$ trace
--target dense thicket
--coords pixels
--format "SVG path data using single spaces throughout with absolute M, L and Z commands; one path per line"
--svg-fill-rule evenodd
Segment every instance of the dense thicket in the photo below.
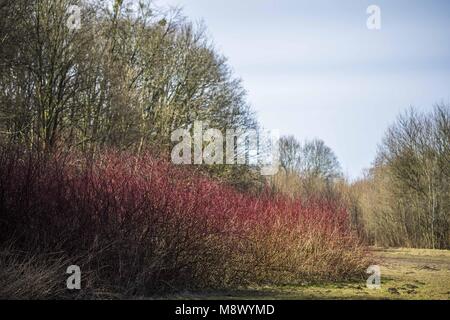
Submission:
M 256 285 L 298 284 L 313 281 L 339 281 L 355 278 L 361 279 L 370 261 L 366 249 L 351 231 L 345 208 L 339 202 L 320 199 L 305 201 L 288 199 L 283 196 L 274 196 L 267 193 L 254 196 L 244 193 L 194 172 L 155 158 L 148 154 L 137 156 L 124 152 L 103 152 L 92 162 L 77 154 L 47 157 L 14 150 L 0 149 L 0 267 L 0 298 L 37 298 L 75 296 L 65 291 L 65 268 L 73 264 L 80 266 L 83 272 L 83 290 L 76 293 L 83 297 L 132 297 L 170 291 L 180 292 L 197 289 L 233 289 Z
M 238 128 L 243 130 L 256 128 L 256 122 L 245 100 L 245 92 L 222 56 L 214 48 L 206 36 L 204 28 L 186 21 L 178 11 L 157 11 L 150 1 L 135 1 L 3 0 L 1 4 L 0 41 L 0 117 L 1 139 L 36 150 L 51 150 L 56 147 L 73 148 L 92 153 L 104 146 L 115 147 L 139 152 L 148 147 L 166 152 L 171 148 L 171 132 L 179 128 L 190 128 L 194 121 L 204 121 L 205 125 L 221 130 Z M 81 7 L 81 29 L 69 29 L 73 12 L 67 9 L 73 4 Z
M 440 104 L 428 113 L 421 113 L 413 108 L 399 116 L 397 120 L 387 131 L 378 151 L 376 161 L 365 177 L 353 183 L 346 181 L 340 172 L 338 163 L 332 151 L 320 141 L 316 141 L 301 143 L 293 137 L 283 137 L 280 142 L 281 160 L 282 171 L 270 179 L 273 189 L 293 197 L 312 198 L 319 196 L 340 201 L 347 207 L 350 220 L 356 232 L 369 243 L 380 246 L 433 248 L 446 249 L 450 247 L 450 105 Z
M 343 181 L 343 176 L 339 162 L 335 154 L 322 140 L 316 139 L 310 141 L 307 140 L 302 143 L 292 136 L 281 137 L 279 145 L 280 153 L 280 170 L 278 174 L 270 178 L 270 184 L 274 190 L 294 197 L 306 198 L 323 197 L 336 199 L 339 198 L 336 186 Z
M 373 243 L 386 246 L 401 246 L 435 248 L 446 249 L 450 248 L 450 105 L 437 105 L 432 112 L 422 113 L 412 109 L 401 115 L 388 131 L 379 149 L 377 160 L 366 179 L 358 182 L 354 186 L 355 194 L 359 196 L 361 205 L 356 213 L 360 217 L 359 222 L 365 224 L 366 234 Z

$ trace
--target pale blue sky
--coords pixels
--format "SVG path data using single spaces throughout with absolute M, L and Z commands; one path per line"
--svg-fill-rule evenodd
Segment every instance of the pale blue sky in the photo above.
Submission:
M 248 99 L 263 126 L 268 129 L 278 129 L 284 134 L 293 134 L 300 140 L 318 137 L 324 140 L 336 153 L 345 173 L 352 178 L 359 176 L 364 168 L 370 167 L 387 126 L 394 121 L 398 113 L 410 106 L 415 106 L 421 109 L 430 109 L 435 102 L 450 102 L 450 1 L 444 0 L 264 0 L 157 0 L 158 5 L 176 5 L 184 8 L 184 14 L 194 21 L 203 20 L 217 48 L 227 57 L 237 76 L 243 79 L 243 84 L 248 92 Z M 382 29 L 378 31 L 369 31 L 366 26 L 366 9 L 371 3 L 381 7 Z

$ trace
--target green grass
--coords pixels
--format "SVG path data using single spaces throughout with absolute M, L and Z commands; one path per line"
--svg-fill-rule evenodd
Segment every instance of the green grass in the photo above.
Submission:
M 292 300 L 315 299 L 409 299 L 419 300 L 424 299 L 450 300 L 450 250 L 412 249 L 384 249 L 376 248 L 372 250 L 381 268 L 381 289 L 367 289 L 365 280 L 350 282 L 323 284 L 319 285 L 309 284 L 298 286 L 272 287 L 262 287 L 239 291 L 202 294 L 193 294 L 189 293 L 169 298 L 176 299 L 242 299 L 246 300 L 259 299 L 283 299 Z

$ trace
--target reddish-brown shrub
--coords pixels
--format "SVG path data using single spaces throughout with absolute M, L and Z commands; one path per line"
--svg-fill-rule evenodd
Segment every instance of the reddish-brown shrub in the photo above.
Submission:
M 4 149 L 0 155 L 0 244 L 15 242 L 13 249 L 33 253 L 59 252 L 91 275 L 90 289 L 103 288 L 125 295 L 144 295 L 166 290 L 207 289 L 242 287 L 253 284 L 274 284 L 324 280 L 340 280 L 362 275 L 368 263 L 365 249 L 350 231 L 346 210 L 337 203 L 314 200 L 305 203 L 267 194 L 252 195 L 239 192 L 230 187 L 202 176 L 190 168 L 178 167 L 148 155 L 136 156 L 123 152 L 108 151 L 89 161 L 77 154 L 45 156 Z

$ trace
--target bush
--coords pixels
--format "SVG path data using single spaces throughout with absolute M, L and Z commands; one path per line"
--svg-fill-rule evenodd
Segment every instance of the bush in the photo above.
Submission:
M 251 285 L 297 283 L 308 281 L 341 280 L 362 276 L 369 262 L 366 250 L 351 232 L 348 223 L 347 211 L 337 203 L 318 199 L 305 202 L 272 195 L 268 192 L 257 195 L 246 194 L 196 173 L 193 169 L 173 166 L 148 154 L 136 156 L 123 152 L 105 151 L 93 160 L 87 160 L 76 154 L 46 156 L 13 150 L 3 149 L 0 156 L 0 245 L 4 248 L 13 242 L 13 251 L 26 252 L 28 257 L 13 259 L 22 263 L 34 255 L 59 254 L 63 271 L 70 264 L 80 265 L 83 274 L 89 274 L 89 280 L 83 282 L 83 288 L 94 296 L 108 292 L 113 296 L 138 296 L 155 294 L 164 291 L 239 288 Z M 54 296 L 62 296 L 57 289 Z M 16 296 L 13 289 L 9 294 Z M 60 285 L 66 287 L 63 280 Z

